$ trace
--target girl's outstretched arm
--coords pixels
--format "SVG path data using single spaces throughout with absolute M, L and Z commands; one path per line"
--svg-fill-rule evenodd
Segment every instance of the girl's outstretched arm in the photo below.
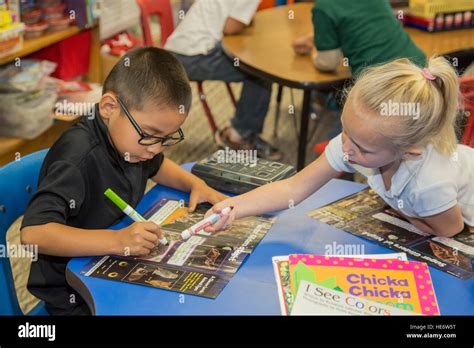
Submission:
M 228 227 L 234 218 L 239 218 L 247 216 L 263 214 L 288 208 L 290 204 L 298 204 L 333 178 L 337 177 L 339 173 L 332 168 L 328 162 L 324 153 L 320 157 L 302 170 L 290 178 L 265 185 L 244 194 L 227 199 L 216 204 L 208 211 L 207 216 L 213 212 L 220 212 L 223 208 L 231 206 L 234 207 L 232 213 L 227 216 L 220 219 L 217 223 L 212 226 L 207 228 L 206 231 L 210 232 L 222 229 Z

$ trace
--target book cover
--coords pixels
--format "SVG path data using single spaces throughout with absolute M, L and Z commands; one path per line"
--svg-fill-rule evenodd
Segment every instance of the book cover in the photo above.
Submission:
M 290 279 L 292 291 L 295 295 L 302 279 L 334 290 L 338 290 L 350 295 L 364 298 L 397 308 L 427 315 L 440 315 L 438 306 L 428 266 L 424 263 L 413 261 L 404 261 L 393 259 L 368 259 L 348 257 L 334 257 L 315 255 L 294 254 L 289 256 L 290 270 Z
M 291 290 L 289 256 L 274 256 L 272 260 L 277 287 L 278 296 L 280 305 L 281 315 L 290 315 L 294 301 L 294 296 Z M 406 254 L 402 253 L 391 253 L 389 254 L 379 254 L 357 255 L 358 258 L 366 258 L 387 259 L 389 258 L 401 260 L 407 260 Z M 340 257 L 352 257 L 348 255 L 336 255 Z M 352 255 L 353 258 L 356 255 Z
M 405 315 L 418 315 L 417 313 L 410 311 L 403 310 L 377 302 L 351 295 L 303 280 L 300 284 L 291 314 L 292 315 L 371 315 L 382 316 Z

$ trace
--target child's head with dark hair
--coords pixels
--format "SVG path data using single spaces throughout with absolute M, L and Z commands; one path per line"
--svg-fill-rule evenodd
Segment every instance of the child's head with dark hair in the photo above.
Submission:
M 145 47 L 131 50 L 118 61 L 105 80 L 103 88 L 103 94 L 110 92 L 120 96 L 129 109 L 134 109 L 139 111 L 143 110 L 145 103 L 149 102 L 158 106 L 162 104 L 167 104 L 171 106 L 182 107 L 187 111 L 191 103 L 191 89 L 184 68 L 174 56 L 165 50 L 155 47 Z
M 162 144 L 149 140 L 149 136 L 165 138 L 168 136 L 179 137 L 178 131 L 185 119 L 190 107 L 192 98 L 190 85 L 184 69 L 180 62 L 170 53 L 162 49 L 154 47 L 145 47 L 131 50 L 121 58 L 111 71 L 104 83 L 102 96 L 99 106 L 100 115 L 107 125 L 111 140 L 116 148 L 128 162 L 137 162 L 150 159 L 162 151 Z M 135 127 L 124 110 L 129 112 L 136 124 Z M 148 139 L 142 139 L 145 133 Z M 140 131 L 135 128 L 137 124 Z

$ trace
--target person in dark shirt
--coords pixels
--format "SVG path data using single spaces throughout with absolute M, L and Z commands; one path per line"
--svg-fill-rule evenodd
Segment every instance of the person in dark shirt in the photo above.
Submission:
M 123 213 L 104 196 L 104 190 L 111 188 L 134 208 L 144 195 L 147 180 L 151 179 L 157 183 L 190 193 L 189 207 L 192 212 L 200 202 L 216 203 L 227 197 L 210 188 L 200 179 L 186 171 L 162 154 L 163 147 L 176 144 L 184 139 L 181 126 L 185 120 L 191 104 L 191 90 L 184 68 L 173 55 L 159 48 L 148 47 L 132 50 L 119 60 L 105 81 L 100 102 L 96 104 L 92 114 L 83 118 L 63 134 L 48 152 L 41 168 L 37 192 L 32 196 L 25 213 L 21 228 L 21 239 L 23 244 L 37 245 L 39 252 L 38 261 L 32 263 L 28 284 L 29 292 L 45 301 L 47 311 L 53 315 L 88 315 L 90 311 L 85 302 L 67 283 L 65 275 L 66 266 L 71 257 L 114 254 L 147 255 L 162 236 L 161 228 L 153 222 L 136 222 L 120 230 L 109 230 L 108 227 L 117 223 L 123 218 Z

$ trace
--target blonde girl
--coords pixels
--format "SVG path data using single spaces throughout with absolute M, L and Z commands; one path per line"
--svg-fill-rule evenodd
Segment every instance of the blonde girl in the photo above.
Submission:
M 291 178 L 266 185 L 245 194 L 227 199 L 215 205 L 211 210 L 218 212 L 225 207 L 234 206 L 233 213 L 207 229 L 211 231 L 227 228 L 234 219 L 288 208 L 289 202 L 299 203 L 341 172 L 359 172 L 367 178 L 368 185 L 388 204 L 422 231 L 435 235 L 450 237 L 462 231 L 465 225 L 474 226 L 474 149 L 457 143 L 455 128 L 460 98 L 457 74 L 449 63 L 442 56 L 429 59 L 428 67 L 422 69 L 406 59 L 399 59 L 384 65 L 369 68 L 362 74 L 348 94 L 341 118 L 343 126 L 343 132 L 331 140 L 323 155 Z

